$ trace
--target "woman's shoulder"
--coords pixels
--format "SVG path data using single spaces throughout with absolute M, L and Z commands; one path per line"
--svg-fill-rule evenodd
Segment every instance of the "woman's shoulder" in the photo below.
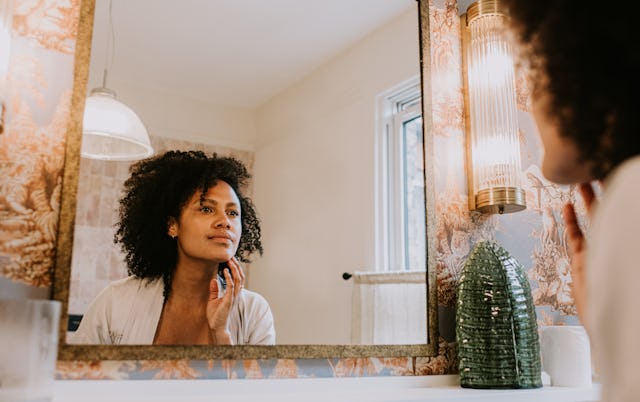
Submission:
M 615 168 L 605 179 L 602 186 L 602 199 L 595 205 L 594 223 L 600 220 L 606 221 L 600 224 L 605 224 L 611 227 L 615 227 L 616 221 L 627 222 L 640 219 L 640 214 L 635 214 L 637 200 L 640 196 L 640 156 L 636 156 L 626 160 Z
M 621 248 L 623 239 L 635 242 L 635 237 L 630 235 L 636 232 L 640 222 L 640 215 L 637 211 L 636 203 L 640 195 L 640 155 L 628 159 L 618 166 L 608 175 L 603 184 L 601 199 L 596 203 L 592 221 L 593 231 L 593 241 L 599 244 L 614 241 L 616 249 Z M 591 253 L 599 251 L 594 248 Z
M 625 186 L 624 192 L 640 192 L 640 186 L 634 185 L 627 187 L 632 183 L 640 183 L 640 156 L 636 156 L 628 159 L 615 168 L 613 172 L 606 178 L 605 183 L 608 193 L 610 189 L 617 190 L 622 186 Z
M 269 307 L 267 300 L 260 294 L 251 290 L 243 289 L 242 292 L 242 297 L 245 305 L 249 307 L 255 307 L 264 306 Z
M 116 293 L 131 292 L 137 292 L 141 291 L 148 290 L 152 291 L 159 287 L 162 287 L 163 283 L 161 279 L 153 278 L 141 278 L 133 276 L 129 276 L 124 278 L 111 282 L 108 286 L 112 292 Z

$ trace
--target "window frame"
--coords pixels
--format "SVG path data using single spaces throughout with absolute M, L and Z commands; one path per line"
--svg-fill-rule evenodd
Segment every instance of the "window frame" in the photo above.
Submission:
M 404 123 L 422 116 L 420 77 L 415 76 L 379 94 L 376 100 L 376 112 L 377 116 L 375 148 L 375 192 L 376 196 L 375 209 L 375 272 L 402 272 L 409 271 L 407 249 L 406 245 L 408 237 L 406 225 L 407 215 L 405 208 L 405 190 L 406 180 L 404 147 Z

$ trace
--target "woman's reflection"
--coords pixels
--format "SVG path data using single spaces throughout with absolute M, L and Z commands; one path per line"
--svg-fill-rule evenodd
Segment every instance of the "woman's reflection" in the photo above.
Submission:
M 259 222 L 252 201 L 241 194 L 250 176 L 243 163 L 230 157 L 208 156 L 201 152 L 170 151 L 164 154 L 147 159 L 132 165 L 120 204 L 115 240 L 125 253 L 129 277 L 112 283 L 99 294 L 89 307 L 71 341 L 80 344 L 275 344 L 275 332 L 272 313 L 266 300 L 259 294 L 243 289 L 245 277 L 238 260 L 245 262 L 253 252 L 262 253 Z

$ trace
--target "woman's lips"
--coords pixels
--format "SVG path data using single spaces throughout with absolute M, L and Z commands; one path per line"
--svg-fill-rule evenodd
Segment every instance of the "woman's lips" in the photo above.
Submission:
M 230 236 L 226 235 L 216 235 L 212 236 L 209 236 L 209 240 L 231 242 L 232 240 L 232 238 Z

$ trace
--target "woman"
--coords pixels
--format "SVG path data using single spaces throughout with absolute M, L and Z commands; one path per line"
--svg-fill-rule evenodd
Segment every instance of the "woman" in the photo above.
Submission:
M 573 294 L 579 315 L 591 338 L 597 368 L 603 387 L 603 401 L 635 401 L 640 390 L 640 372 L 635 367 L 640 358 L 637 334 L 640 329 L 640 315 L 636 310 L 640 302 L 637 231 L 640 227 L 640 212 L 637 207 L 640 193 L 640 124 L 635 96 L 639 93 L 640 49 L 635 31 L 637 16 L 625 9 L 611 5 L 596 6 L 567 0 L 505 0 L 511 15 L 513 29 L 522 45 L 522 51 L 531 71 L 532 97 L 532 110 L 544 148 L 542 171 L 549 180 L 562 184 L 578 184 L 592 219 L 590 237 L 586 239 L 578 224 L 573 206 L 569 204 L 563 210 L 572 257 Z M 596 207 L 594 192 L 590 182 L 600 179 L 603 189 L 602 199 Z
M 243 163 L 229 157 L 207 156 L 201 152 L 170 151 L 162 155 L 149 158 L 132 165 L 130 178 L 124 184 L 125 193 L 120 201 L 119 216 L 115 238 L 126 255 L 129 277 L 111 284 L 100 293 L 90 306 L 73 338 L 73 343 L 92 344 L 275 344 L 275 333 L 273 319 L 268 302 L 259 294 L 243 289 L 245 276 L 238 261 L 248 261 L 248 256 L 255 251 L 262 253 L 259 223 L 251 200 L 243 196 L 241 190 L 250 177 Z

